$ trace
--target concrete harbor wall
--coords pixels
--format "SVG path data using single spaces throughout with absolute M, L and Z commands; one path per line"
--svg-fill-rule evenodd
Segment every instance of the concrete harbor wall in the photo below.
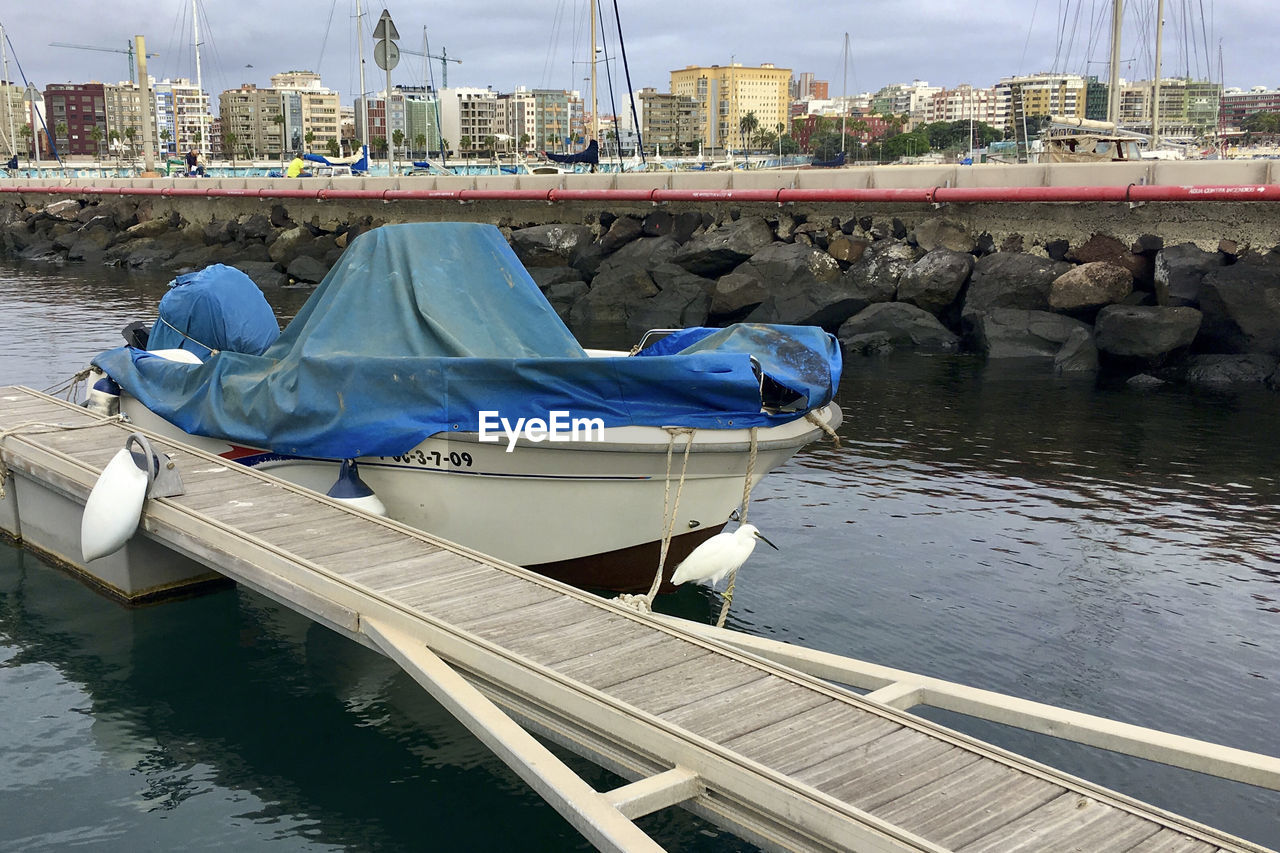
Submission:
M 171 179 L 39 182 L 0 188 L 0 255 L 184 271 L 223 261 L 239 267 L 263 287 L 320 281 L 355 236 L 379 225 L 418 221 L 475 221 L 498 225 L 555 308 L 575 328 L 617 327 L 635 337 L 647 328 L 750 321 L 821 325 L 840 336 L 848 354 L 878 354 L 892 349 L 973 350 L 994 358 L 1041 358 L 1063 373 L 1115 372 L 1144 384 L 1179 381 L 1217 385 L 1280 384 L 1280 213 L 1273 160 L 1009 166 L 917 166 L 785 171 L 319 179 Z M 1010 199 L 1079 198 L 1085 201 L 1001 201 Z M 1166 197 L 1180 200 L 1131 203 L 1125 199 Z M 949 196 L 982 201 L 933 203 Z

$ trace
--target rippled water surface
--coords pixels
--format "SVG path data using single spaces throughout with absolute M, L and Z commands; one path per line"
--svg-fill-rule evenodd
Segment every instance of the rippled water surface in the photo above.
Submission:
M 1280 396 L 1140 394 L 964 358 L 897 357 L 849 362 L 841 392 L 843 446 L 813 445 L 756 489 L 750 517 L 783 551 L 758 550 L 739 579 L 731 622 L 748 631 L 1251 750 L 1280 754 L 1280 462 Z M 20 550 L 0 546 L 0 850 L 224 848 L 558 850 L 584 847 L 577 834 L 392 664 L 249 592 L 234 590 L 141 610 L 124 610 Z M 164 280 L 93 269 L 0 265 L 0 383 L 44 387 L 66 379 L 99 350 L 117 344 L 123 324 L 153 314 Z M 1260 843 L 1280 847 L 1280 795 L 939 712 L 924 715 Z M 675 809 L 643 823 L 669 850 L 743 850 L 742 843 Z M 710 590 L 688 589 L 662 603 L 666 610 L 710 620 L 720 601 Z M 285 289 L 267 295 L 282 316 L 294 314 L 307 293 Z M 617 781 L 570 758 L 602 790 Z

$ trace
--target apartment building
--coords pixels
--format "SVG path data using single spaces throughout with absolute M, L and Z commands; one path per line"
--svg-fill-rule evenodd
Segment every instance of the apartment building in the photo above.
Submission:
M 769 62 L 755 67 L 734 63 L 727 66 L 687 66 L 683 69 L 670 72 L 670 90 L 672 94 L 691 98 L 697 104 L 696 129 L 698 141 L 711 148 L 736 147 L 743 145 L 740 131 L 742 119 L 749 113 L 753 113 L 759 127 L 770 128 L 789 121 L 791 69 L 778 68 Z
M 237 157 L 246 159 L 279 158 L 283 156 L 285 135 L 282 104 L 278 93 L 273 89 L 260 89 L 254 84 L 244 83 L 238 89 L 224 90 L 219 97 L 223 141 L 233 135 Z M 224 144 L 224 154 L 229 157 L 230 153 Z
M 144 138 L 144 124 L 149 126 L 153 152 L 165 150 L 156 125 L 157 105 L 154 98 L 147 98 L 141 86 L 131 82 L 122 82 L 115 85 L 104 85 L 105 108 L 107 135 L 107 152 L 119 156 L 133 156 L 141 152 Z
M 1003 124 L 1003 117 L 998 114 L 999 102 L 995 88 L 976 88 L 968 84 L 962 84 L 952 89 L 942 89 L 930 98 L 924 107 L 924 121 L 928 123 L 943 121 L 947 122 L 968 121 L 982 122 L 992 125 Z
M 59 153 L 64 156 L 100 156 L 105 149 L 107 134 L 105 93 L 103 83 L 94 82 L 79 84 L 51 84 L 46 87 L 43 94 L 49 131 L 53 134 Z
M 1087 101 L 1087 85 L 1084 77 L 1073 74 L 1038 73 L 1038 74 L 1002 78 L 994 87 L 997 101 L 993 124 L 1009 130 L 1026 119 L 1051 115 L 1084 118 Z
M 1280 113 L 1280 88 L 1270 89 L 1264 86 L 1256 86 L 1246 90 L 1235 88 L 1228 89 L 1222 94 L 1220 108 L 1221 124 L 1224 129 L 1237 131 L 1241 129 L 1245 118 L 1260 112 L 1271 112 Z
M 643 88 L 637 97 L 637 107 L 640 112 L 641 132 L 645 153 L 656 154 L 663 150 L 670 154 L 691 153 L 696 149 L 698 138 L 698 104 L 691 96 L 657 92 L 655 88 Z
M 908 127 L 925 121 L 927 107 L 931 102 L 933 97 L 942 91 L 942 87 L 929 85 L 927 81 L 915 80 L 911 84 L 901 83 L 891 84 L 878 90 L 872 98 L 871 111 L 879 115 L 908 116 Z
M 181 153 L 195 148 L 206 161 L 210 155 L 211 127 L 212 119 L 208 94 L 185 78 L 164 79 L 154 85 L 157 107 L 157 117 L 160 133 L 168 132 L 168 138 L 164 140 L 169 150 Z
M 1223 97 L 1221 84 L 1180 78 L 1161 79 L 1159 94 L 1159 132 L 1165 136 L 1194 136 L 1217 127 Z M 1126 82 L 1121 86 L 1120 125 L 1125 129 L 1148 133 L 1152 132 L 1155 87 L 1153 80 Z
M 490 89 L 471 87 L 459 87 L 440 90 L 440 117 L 444 140 L 450 151 L 463 155 L 483 150 L 486 137 L 495 137 L 504 131 L 497 123 L 497 94 Z

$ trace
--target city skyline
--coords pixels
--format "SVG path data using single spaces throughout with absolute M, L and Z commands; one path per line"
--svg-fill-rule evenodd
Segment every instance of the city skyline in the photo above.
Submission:
M 970 83 L 983 88 L 1006 76 L 1052 70 L 1106 76 L 1107 27 L 1099 28 L 1103 0 L 1065 5 L 1073 20 L 1059 22 L 1053 9 L 1032 10 L 1011 0 L 985 4 L 979 17 L 969 4 L 917 0 L 849 14 L 845 3 L 814 3 L 809 16 L 779 15 L 775 3 L 707 1 L 693 18 L 687 5 L 658 1 L 621 11 L 633 91 L 649 86 L 667 92 L 671 72 L 687 65 L 771 64 L 828 81 L 833 98 L 844 90 L 843 30 L 850 31 L 849 94 L 916 79 L 947 87 Z M 53 41 L 124 50 L 137 30 L 148 39 L 149 73 L 156 78 L 196 78 L 189 1 L 92 3 L 70 0 L 55 18 L 37 7 L 12 8 L 0 20 L 11 43 L 10 76 L 21 81 L 16 62 L 39 89 L 51 83 L 128 80 L 126 54 L 50 47 Z M 586 41 L 585 0 L 562 0 L 551 10 L 522 9 L 486 0 L 473 0 L 464 19 L 433 21 L 428 30 L 431 52 L 462 60 L 448 65 L 449 84 L 510 91 L 518 87 L 587 90 Z M 272 74 L 290 70 L 313 70 L 349 104 L 359 91 L 352 0 L 332 1 L 332 15 L 318 3 L 315 14 L 261 19 L 261 5 L 237 0 L 200 6 L 202 87 L 212 95 L 248 82 L 266 87 Z M 1222 43 L 1224 83 L 1229 87 L 1280 86 L 1274 59 L 1263 54 L 1270 39 L 1258 27 L 1280 30 L 1261 0 L 1211 0 L 1205 24 L 1166 9 L 1163 75 L 1218 79 L 1217 45 Z M 423 51 L 421 18 L 431 11 L 420 3 L 385 3 L 401 35 L 402 60 L 392 75 L 392 85 L 442 84 L 440 63 L 435 60 L 424 78 L 423 59 L 406 51 Z M 1153 63 L 1139 31 L 1152 29 L 1142 5 L 1129 0 L 1121 72 L 1128 79 L 1149 79 Z M 366 11 L 366 89 L 382 90 L 386 74 L 373 64 L 371 30 L 384 5 Z M 602 113 L 609 113 L 607 70 L 614 75 L 612 90 L 620 98 L 628 90 L 620 61 L 598 72 Z M 602 44 L 610 57 L 619 53 L 613 22 L 607 21 Z M 938 51 L 938 40 L 960 49 Z

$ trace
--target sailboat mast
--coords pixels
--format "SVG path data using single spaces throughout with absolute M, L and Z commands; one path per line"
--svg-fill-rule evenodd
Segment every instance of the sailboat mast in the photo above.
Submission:
M 1109 71 L 1108 103 L 1107 118 L 1117 129 L 1119 125 L 1120 105 L 1119 78 L 1121 33 L 1123 18 L 1123 0 L 1113 0 L 1113 14 Z
M 203 95 L 200 53 L 200 42 L 198 30 L 198 17 L 197 0 L 192 0 L 194 55 L 195 60 L 197 92 L 196 100 L 198 111 L 197 115 L 200 139 L 198 145 L 201 155 L 206 155 L 208 140 L 206 139 L 204 117 L 207 108 L 203 101 Z
M 1150 147 L 1154 151 L 1160 145 L 1160 132 L 1159 128 L 1162 67 L 1162 41 L 1164 0 L 1158 0 L 1157 6 L 1155 58 L 1153 92 L 1151 138 Z
M 597 29 L 596 0 L 590 0 L 590 35 L 591 39 L 590 56 L 591 116 L 591 130 L 590 139 L 598 139 L 599 134 L 597 88 L 596 49 L 597 39 Z
M 5 88 L 5 105 L 8 118 L 8 131 L 9 151 L 10 157 L 17 153 L 14 125 L 12 97 L 12 82 L 10 77 L 6 43 L 3 25 L 0 25 L 0 59 L 2 57 Z
M 360 0 L 356 0 L 356 23 L 358 54 L 358 65 L 362 120 L 363 136 L 360 141 L 363 148 L 368 145 L 369 137 L 369 120 L 367 90 L 365 82 L 365 69 L 363 23 L 363 15 Z
M 847 72 L 849 48 L 849 34 L 845 31 L 844 36 L 843 65 L 842 112 L 841 131 L 841 152 L 845 152 L 846 148 L 846 125 L 849 108 L 849 104 L 847 100 Z

